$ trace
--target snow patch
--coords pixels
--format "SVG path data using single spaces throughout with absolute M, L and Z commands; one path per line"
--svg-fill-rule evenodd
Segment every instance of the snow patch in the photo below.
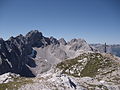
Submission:
M 49 60 L 45 59 L 46 62 L 49 62 L 47 61 Z
M 99 82 L 102 83 L 102 84 L 106 82 L 102 80 Z
M 29 57 L 34 57 L 35 55 L 35 49 L 33 47 L 32 52 L 29 56 L 28 54 Z
M 5 59 L 8 63 L 11 68 L 12 68 L 12 66 L 11 62 L 7 59 Z

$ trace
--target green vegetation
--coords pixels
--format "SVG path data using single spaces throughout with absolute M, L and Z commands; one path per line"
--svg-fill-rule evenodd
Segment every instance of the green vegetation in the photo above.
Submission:
M 57 63 L 57 68 L 64 70 L 61 72 L 64 73 L 77 77 L 79 77 L 79 75 L 77 75 L 81 72 L 78 70 L 77 71 L 77 67 L 81 66 L 82 65 L 81 62 L 78 62 L 79 57 L 77 57 L 77 58 L 69 60 L 66 60 L 58 64 Z M 69 72 L 71 71 L 69 70 L 72 70 L 75 72 L 73 74 Z M 68 69 L 68 73 L 67 71 Z M 74 68 L 75 66 L 75 69 Z M 73 70 L 73 69 L 74 69 L 74 70 Z
M 82 54 L 79 56 L 73 59 L 67 60 L 66 60 L 62 62 L 57 65 L 57 68 L 61 69 L 63 73 L 71 75 L 77 77 L 86 77 L 84 76 L 94 77 L 101 72 L 99 72 L 99 69 L 103 69 L 107 68 L 112 67 L 113 63 L 112 60 L 111 60 L 108 58 L 103 56 L 99 53 L 91 53 L 85 54 L 86 53 Z M 87 61 L 84 60 L 86 57 Z M 70 72 L 71 70 L 72 72 L 72 73 Z
M 81 72 L 81 77 L 87 76 L 94 77 L 97 73 L 97 72 L 101 65 L 101 61 L 103 60 L 97 58 L 96 56 L 94 59 L 93 57 L 93 59 L 88 61 L 84 68 Z
M 23 85 L 31 83 L 33 83 L 32 79 L 30 78 L 18 77 L 20 78 L 16 78 L 14 81 L 2 84 L 0 84 L 0 90 L 16 90 Z

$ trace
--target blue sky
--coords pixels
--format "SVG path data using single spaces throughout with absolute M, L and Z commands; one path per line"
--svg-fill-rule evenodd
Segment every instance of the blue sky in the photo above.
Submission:
M 53 36 L 57 38 L 58 39 L 62 37 L 63 37 L 67 40 L 69 40 L 73 38 L 84 38 L 87 42 L 92 43 L 102 43 L 106 42 L 109 44 L 120 44 L 120 0 L 0 0 L 0 37 L 4 37 L 2 38 L 7 39 L 11 36 L 15 36 L 19 34 L 23 34 L 24 35 L 31 30 L 35 30 L 36 29 L 44 33 L 43 34 L 43 35 L 48 36 Z

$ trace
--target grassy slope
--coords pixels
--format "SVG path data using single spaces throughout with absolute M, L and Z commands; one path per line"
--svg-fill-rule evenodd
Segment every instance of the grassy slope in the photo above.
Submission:
M 64 73 L 74 76 L 79 77 L 86 77 L 84 76 L 95 77 L 98 73 L 99 75 L 99 71 L 98 70 L 100 69 L 104 69 L 108 68 L 108 69 L 114 65 L 113 60 L 108 59 L 110 58 L 105 57 L 98 53 L 91 53 L 87 54 L 83 54 L 73 59 L 67 60 L 66 60 L 62 62 L 57 65 L 57 68 L 61 69 L 63 72 Z M 86 58 L 87 58 L 87 62 L 86 64 L 78 61 L 83 59 Z M 72 70 L 73 69 L 74 73 L 71 74 L 70 72 L 65 72 L 68 71 Z M 78 69 L 80 66 L 84 68 L 82 70 L 80 67 L 81 70 Z M 74 70 L 73 66 L 74 67 L 76 68 Z
M 17 78 L 13 81 L 8 83 L 0 84 L 0 90 L 16 90 L 23 85 L 31 83 L 33 83 L 32 79 L 30 78 L 18 77 L 20 78 Z

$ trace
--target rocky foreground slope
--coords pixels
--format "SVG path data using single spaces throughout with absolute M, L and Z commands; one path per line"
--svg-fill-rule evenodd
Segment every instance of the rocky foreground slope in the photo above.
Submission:
M 34 78 L 32 78 L 14 77 L 13 81 L 7 82 L 9 83 L 0 84 L 0 89 L 3 90 L 25 90 L 120 90 L 120 58 L 110 54 L 100 53 L 84 53 L 73 59 L 68 59 L 61 62 L 55 65 L 48 71 L 41 74 L 39 74 Z M 6 76 L 5 74 L 4 76 Z
M 23 85 L 19 90 L 56 90 L 120 90 L 120 58 L 117 57 L 110 54 L 108 54 L 102 53 L 104 54 L 96 53 L 85 53 L 73 59 L 69 59 L 61 62 L 59 63 L 55 66 L 49 71 L 45 73 L 39 75 L 35 78 L 33 79 L 34 83 Z

